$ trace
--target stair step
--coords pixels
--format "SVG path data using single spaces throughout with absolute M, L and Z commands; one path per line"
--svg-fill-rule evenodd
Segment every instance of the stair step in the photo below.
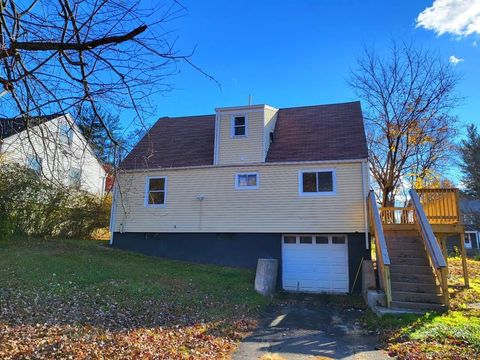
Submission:
M 410 292 L 402 291 L 392 291 L 392 299 L 396 301 L 407 302 L 419 302 L 426 303 L 443 304 L 443 298 L 441 294 L 429 293 Z
M 394 308 L 406 309 L 425 310 L 446 311 L 447 309 L 446 305 L 441 304 L 437 304 L 418 302 L 410 302 L 396 301 L 392 301 L 391 304 L 391 308 L 396 309 Z
M 393 282 L 405 282 L 412 283 L 416 282 L 421 283 L 435 283 L 435 278 L 433 274 L 434 273 L 426 274 L 411 274 L 399 273 L 391 271 L 391 275 L 390 275 L 392 283 Z
M 433 270 L 429 267 L 431 266 L 421 265 L 391 265 L 391 274 L 414 274 L 427 275 L 431 275 Z
M 387 236 L 386 239 L 387 243 L 391 243 L 410 244 L 420 244 L 422 243 L 420 239 L 413 237 L 397 237 Z
M 426 253 L 424 249 L 419 247 L 414 249 L 396 248 L 392 248 L 387 246 L 389 255 L 393 256 L 404 257 L 421 257 L 425 258 L 427 257 Z
M 422 244 L 404 243 L 405 244 L 399 243 L 387 243 L 387 247 L 390 252 L 390 250 L 395 251 L 405 251 L 403 250 L 412 251 L 425 251 L 423 246 Z
M 394 265 L 404 265 L 425 266 L 429 266 L 429 263 L 427 258 L 413 257 L 406 257 L 390 256 L 391 264 Z
M 408 292 L 425 293 L 437 294 L 441 294 L 441 289 L 434 281 L 426 283 L 401 281 L 392 281 L 391 283 L 392 291 Z

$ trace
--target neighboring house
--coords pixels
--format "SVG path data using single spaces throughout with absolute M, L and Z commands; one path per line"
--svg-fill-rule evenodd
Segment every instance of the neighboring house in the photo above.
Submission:
M 468 254 L 476 254 L 480 253 L 480 241 L 479 237 L 480 231 L 480 199 L 472 199 L 464 198 L 460 200 L 460 209 L 465 227 L 465 248 Z M 450 252 L 454 252 L 455 248 L 460 249 L 459 238 L 458 236 L 453 236 L 448 238 L 447 247 Z
M 275 258 L 279 260 L 279 280 L 285 290 L 344 293 L 361 287 L 361 277 L 356 278 L 363 259 L 370 258 L 366 205 L 368 190 L 367 148 L 360 102 L 278 109 L 267 105 L 258 105 L 218 108 L 214 115 L 160 118 L 121 164 L 112 209 L 112 243 L 114 247 L 138 251 L 152 255 L 196 262 L 240 267 L 255 268 L 258 258 Z
M 92 149 L 69 114 L 65 115 L 56 115 L 37 117 L 8 119 L 0 118 L 0 154 L 8 161 L 12 161 L 29 167 L 48 180 L 59 185 L 74 186 L 94 194 L 103 195 L 105 186 L 106 174 L 102 164 L 95 155 Z

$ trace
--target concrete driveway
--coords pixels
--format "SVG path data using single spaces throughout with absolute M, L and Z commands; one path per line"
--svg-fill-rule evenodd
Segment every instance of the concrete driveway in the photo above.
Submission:
M 377 349 L 378 341 L 378 335 L 363 328 L 359 320 L 364 311 L 346 301 L 344 297 L 319 295 L 300 295 L 287 295 L 286 299 L 278 301 L 265 315 L 256 331 L 242 342 L 233 357 L 234 360 L 257 359 L 271 360 L 322 359 L 389 359 L 385 352 Z

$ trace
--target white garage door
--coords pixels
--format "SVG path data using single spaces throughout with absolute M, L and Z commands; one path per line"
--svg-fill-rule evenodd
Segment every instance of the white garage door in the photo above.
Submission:
M 282 266 L 283 270 L 282 274 L 283 288 L 290 291 L 315 292 L 340 293 L 347 293 L 349 285 L 348 276 L 348 252 L 347 237 L 344 235 L 282 235 Z

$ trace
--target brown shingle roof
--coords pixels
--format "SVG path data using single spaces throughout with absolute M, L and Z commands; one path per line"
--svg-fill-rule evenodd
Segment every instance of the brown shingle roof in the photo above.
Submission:
M 204 116 L 196 116 L 169 118 L 167 117 L 159 119 L 150 130 L 140 141 L 122 163 L 120 168 L 129 169 L 168 168 L 177 167 L 213 165 L 215 122 L 215 115 L 206 115 Z
M 302 107 L 279 109 L 276 125 L 274 132 L 274 141 L 270 146 L 266 162 L 343 160 L 367 158 L 367 148 L 360 102 L 345 103 Z
M 279 109 L 274 134 L 274 140 L 270 147 L 267 155 L 266 162 L 283 162 L 337 160 L 362 159 L 367 157 L 367 148 L 361 110 L 359 102 Z M 127 170 L 136 169 L 161 168 L 213 165 L 215 129 L 215 115 L 196 116 L 159 119 L 149 132 L 137 145 L 122 163 L 120 167 Z

